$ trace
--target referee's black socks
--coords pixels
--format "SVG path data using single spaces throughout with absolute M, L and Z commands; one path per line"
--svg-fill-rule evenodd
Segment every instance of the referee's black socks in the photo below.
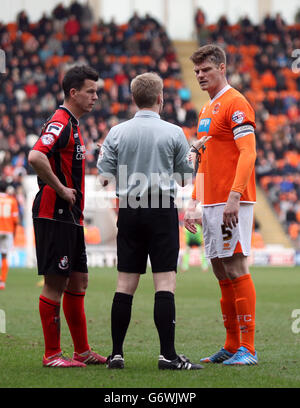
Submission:
M 125 293 L 115 292 L 112 305 L 111 314 L 111 330 L 113 346 L 112 356 L 119 354 L 123 357 L 123 345 L 127 330 L 130 322 L 133 296 Z
M 167 291 L 159 291 L 155 293 L 154 312 L 154 320 L 156 327 L 158 331 L 160 342 L 160 354 L 164 356 L 166 359 L 171 360 L 175 359 L 177 356 L 175 349 L 175 306 L 174 293 Z

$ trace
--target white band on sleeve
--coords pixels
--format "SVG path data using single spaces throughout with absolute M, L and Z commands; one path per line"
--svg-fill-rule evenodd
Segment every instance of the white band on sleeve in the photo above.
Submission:
M 254 128 L 252 125 L 248 124 L 240 126 L 234 128 L 233 130 L 234 140 L 238 139 L 247 135 L 251 133 L 254 133 Z

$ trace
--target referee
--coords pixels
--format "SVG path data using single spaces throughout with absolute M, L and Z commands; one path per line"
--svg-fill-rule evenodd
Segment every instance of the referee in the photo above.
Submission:
M 160 114 L 163 104 L 163 80 L 155 73 L 149 72 L 135 77 L 131 83 L 131 92 L 138 109 L 133 119 L 114 126 L 108 134 L 101 148 L 97 165 L 99 170 L 101 183 L 105 185 L 112 179 L 116 179 L 116 193 L 119 199 L 118 230 L 117 240 L 118 272 L 117 288 L 113 299 L 111 313 L 111 330 L 113 346 L 112 352 L 107 361 L 108 368 L 124 369 L 123 344 L 130 321 L 133 297 L 138 285 L 140 276 L 146 272 L 148 254 L 151 262 L 155 290 L 154 311 L 154 319 L 160 341 L 160 354 L 158 364 L 158 369 L 201 369 L 201 365 L 191 363 L 188 358 L 177 354 L 175 348 L 175 307 L 174 296 L 176 284 L 176 275 L 179 247 L 178 213 L 174 201 L 176 192 L 175 179 L 184 185 L 186 178 L 193 173 L 193 162 L 190 148 L 181 128 L 160 119 Z M 199 149 L 207 138 L 196 142 L 195 148 Z

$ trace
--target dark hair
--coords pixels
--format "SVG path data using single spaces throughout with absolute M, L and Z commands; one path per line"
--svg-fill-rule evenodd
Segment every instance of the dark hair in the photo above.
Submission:
M 0 180 L 0 192 L 6 192 L 7 187 L 7 183 L 3 180 Z
M 199 48 L 198 50 L 194 52 L 190 58 L 192 62 L 196 65 L 203 63 L 206 59 L 218 66 L 222 63 L 226 64 L 226 55 L 223 49 L 219 46 L 213 44 L 209 44 Z
M 70 97 L 70 91 L 73 87 L 77 90 L 81 89 L 84 83 L 85 79 L 89 79 L 95 81 L 99 79 L 98 73 L 92 68 L 86 65 L 80 66 L 75 66 L 68 70 L 65 75 L 62 82 L 62 87 L 66 98 Z

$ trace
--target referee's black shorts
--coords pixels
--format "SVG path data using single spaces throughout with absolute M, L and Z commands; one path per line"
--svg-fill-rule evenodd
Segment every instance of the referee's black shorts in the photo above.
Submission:
M 178 214 L 177 210 L 172 199 L 171 204 L 171 208 L 120 208 L 118 217 L 117 252 L 118 262 L 117 266 L 119 272 L 138 273 L 143 274 L 146 272 L 148 256 L 149 256 L 153 274 L 159 272 L 177 271 L 177 266 L 179 250 L 179 237 Z
M 68 277 L 71 272 L 81 272 L 88 273 L 86 250 L 84 238 L 84 231 L 82 226 L 43 218 L 35 218 L 33 221 L 34 226 L 38 272 L 39 275 L 59 274 Z

